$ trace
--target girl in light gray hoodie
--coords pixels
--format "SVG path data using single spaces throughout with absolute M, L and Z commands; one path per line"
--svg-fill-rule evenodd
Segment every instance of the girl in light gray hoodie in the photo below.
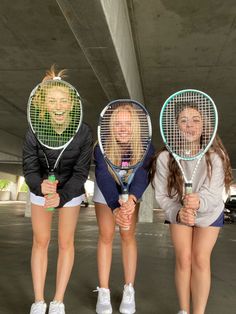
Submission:
M 165 210 L 166 221 L 169 225 L 176 258 L 175 275 L 175 280 L 180 308 L 179 314 L 190 314 L 190 295 L 192 300 L 193 313 L 204 314 L 210 289 L 211 276 L 210 265 L 210 259 L 212 250 L 216 242 L 220 229 L 223 225 L 224 221 L 224 203 L 221 196 L 225 187 L 227 191 L 232 181 L 232 172 L 228 155 L 219 137 L 216 136 L 210 148 L 202 158 L 197 168 L 193 182 L 193 192 L 184 196 L 183 187 L 183 179 L 179 168 L 176 162 L 172 156 L 165 148 L 154 156 L 152 168 L 152 182 L 155 188 L 155 197 L 161 208 Z M 196 165 L 196 160 L 180 161 L 187 178 L 190 177 Z M 191 123 L 195 123 L 194 117 Z

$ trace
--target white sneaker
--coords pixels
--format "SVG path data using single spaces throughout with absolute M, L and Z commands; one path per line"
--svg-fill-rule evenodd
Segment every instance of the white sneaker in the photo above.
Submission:
M 30 314 L 45 314 L 46 312 L 47 305 L 46 304 L 44 301 L 39 301 L 34 303 L 33 303 L 31 307 Z
M 63 303 L 58 301 L 52 301 L 51 303 L 50 301 L 49 310 L 48 314 L 65 314 L 65 307 Z
M 98 293 L 96 308 L 96 313 L 99 314 L 112 314 L 112 308 L 110 300 L 110 290 L 105 288 L 101 288 L 97 287 L 97 289 L 93 291 L 99 292 Z
M 127 284 L 124 286 L 123 295 L 119 310 L 121 314 L 132 314 L 136 312 L 135 305 L 135 292 L 133 287 L 131 283 L 129 284 Z
M 177 313 L 179 314 L 187 314 L 187 312 L 183 310 L 182 310 Z

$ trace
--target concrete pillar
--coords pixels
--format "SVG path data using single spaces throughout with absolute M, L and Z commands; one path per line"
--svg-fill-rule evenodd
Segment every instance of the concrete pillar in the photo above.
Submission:
M 150 183 L 143 195 L 141 205 L 140 203 L 139 216 L 139 222 L 153 222 L 153 213 L 154 195 L 154 191 L 151 185 Z
M 17 183 L 15 182 L 11 182 L 10 186 L 9 184 L 9 189 L 11 193 L 10 200 L 15 201 L 17 198 Z
M 127 4 L 125 0 L 108 0 L 86 1 L 79 0 L 75 1 L 65 0 L 56 0 L 65 18 L 79 45 L 102 87 L 105 94 L 109 100 L 120 98 L 133 98 L 143 103 L 143 98 L 142 86 L 132 32 L 129 17 Z
M 25 217 L 31 217 L 31 207 L 30 196 L 30 192 L 28 189 L 27 195 L 25 207 Z

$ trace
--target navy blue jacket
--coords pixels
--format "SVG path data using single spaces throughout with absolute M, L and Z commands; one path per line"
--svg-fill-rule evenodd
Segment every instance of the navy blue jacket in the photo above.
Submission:
M 118 201 L 121 193 L 121 189 L 120 185 L 116 182 L 111 174 L 108 169 L 107 163 L 105 161 L 98 144 L 95 147 L 94 151 L 95 173 L 96 179 L 98 186 L 102 193 L 109 207 L 113 210 L 121 206 Z M 149 183 L 149 179 L 148 177 L 150 160 L 154 153 L 154 147 L 151 145 L 149 149 L 142 165 L 136 172 L 132 181 L 129 188 L 129 194 L 133 195 L 138 199 L 140 199 L 143 193 L 147 187 Z

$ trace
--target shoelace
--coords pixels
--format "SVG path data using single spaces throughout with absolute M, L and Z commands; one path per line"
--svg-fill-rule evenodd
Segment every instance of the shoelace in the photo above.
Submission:
M 105 304 L 109 303 L 110 301 L 110 296 L 109 289 L 97 287 L 94 291 L 93 289 L 93 292 L 97 292 L 99 293 L 99 297 L 100 303 Z

